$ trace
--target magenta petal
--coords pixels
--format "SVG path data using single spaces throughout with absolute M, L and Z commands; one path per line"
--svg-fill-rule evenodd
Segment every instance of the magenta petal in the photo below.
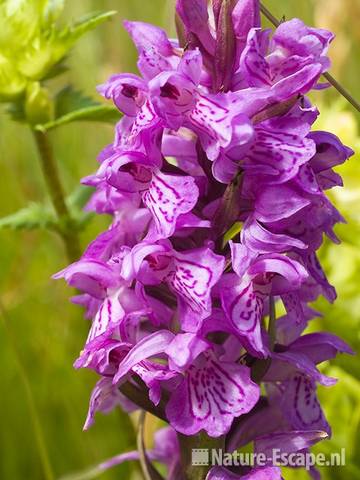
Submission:
M 318 333 L 313 333 L 304 335 L 293 342 L 290 346 L 291 350 L 295 351 L 307 356 L 309 358 L 316 364 L 332 359 L 339 353 L 345 353 L 353 355 L 356 353 L 340 338 L 335 335 L 327 333 L 320 332 Z
M 278 221 L 291 216 L 305 207 L 310 204 L 309 200 L 301 196 L 290 187 L 283 185 L 279 185 L 277 186 L 269 186 L 260 191 L 255 204 L 255 215 L 257 220 L 267 223 Z
M 174 233 L 177 220 L 180 215 L 190 212 L 196 204 L 199 196 L 199 191 L 193 178 L 188 176 L 177 176 L 164 174 L 159 171 L 154 173 L 149 188 L 143 195 L 143 201 L 150 210 L 154 218 L 158 233 L 164 238 L 168 238 Z
M 322 66 L 319 62 L 315 64 L 307 65 L 305 67 L 289 76 L 282 79 L 275 84 L 272 88 L 273 96 L 279 101 L 290 99 L 295 93 L 306 94 L 315 85 L 323 70 Z
M 274 44 L 279 47 L 286 48 L 289 53 L 303 57 L 312 57 L 314 61 L 319 62 L 323 64 L 327 64 L 327 59 L 326 55 L 330 44 L 334 37 L 334 35 L 329 31 L 322 29 L 311 28 L 304 24 L 301 20 L 295 18 L 286 22 L 282 22 L 275 32 L 273 38 Z
M 260 223 L 250 217 L 242 229 L 241 235 L 241 239 L 244 245 L 256 252 L 263 253 L 263 254 L 276 252 L 279 253 L 287 252 L 293 248 L 306 249 L 306 245 L 302 241 L 284 234 L 275 234 L 266 229 Z
M 154 47 L 158 50 L 161 55 L 168 56 L 173 53 L 173 48 L 164 30 L 150 24 L 142 22 L 124 21 L 124 26 L 129 33 L 137 48 L 140 53 Z
M 198 93 L 196 105 L 193 110 L 189 115 L 189 121 L 187 126 L 198 134 L 203 147 L 207 154 L 208 158 L 212 161 L 216 160 L 220 152 L 221 147 L 225 148 L 230 144 L 233 132 L 233 120 L 241 113 L 240 109 L 232 104 L 232 94 L 208 94 Z
M 108 99 L 112 99 L 117 108 L 126 115 L 133 117 L 137 114 L 139 109 L 145 103 L 147 91 L 147 86 L 143 79 L 135 75 L 129 74 L 118 74 L 110 77 L 106 83 L 97 87 L 98 92 Z
M 316 387 L 314 382 L 302 374 L 296 374 L 283 384 L 284 391 L 280 394 L 279 398 L 274 399 L 279 405 L 287 419 L 294 429 L 299 430 L 318 430 L 323 431 L 330 435 L 331 430 L 325 418 L 316 395 Z
M 210 344 L 195 335 L 191 333 L 186 333 L 182 334 L 177 334 L 166 349 L 165 352 L 169 357 L 169 369 L 181 372 L 188 368 L 190 364 L 192 364 L 198 356 L 206 350 L 210 348 Z
M 265 56 L 269 43 L 269 36 L 271 32 L 270 30 L 261 31 L 260 29 L 254 28 L 249 31 L 246 47 L 243 50 L 240 60 L 240 72 L 244 79 L 246 79 L 247 86 L 254 87 L 262 87 L 271 85 L 271 73 L 269 64 L 266 60 Z
M 207 475 L 205 480 L 237 480 L 241 478 L 240 476 L 231 472 L 225 468 L 223 467 L 212 467 L 208 474 Z
M 123 377 L 136 365 L 143 360 L 158 354 L 162 353 L 174 337 L 174 334 L 166 330 L 161 330 L 143 338 L 137 343 L 120 364 L 117 372 L 113 379 L 113 383 L 117 383 Z
M 298 452 L 307 449 L 328 437 L 327 432 L 316 430 L 310 431 L 295 431 L 276 433 L 255 439 L 254 450 L 257 453 L 264 453 L 268 459 L 272 457 L 274 450 L 279 450 L 283 454 L 289 454 Z
M 297 371 L 302 373 L 311 379 L 325 386 L 331 386 L 337 383 L 337 379 L 323 375 L 316 367 L 313 361 L 298 351 L 287 350 L 289 351 L 278 353 L 273 353 L 272 356 L 273 361 L 272 361 L 271 365 L 264 378 L 267 381 L 279 381 L 284 380 Z
M 178 431 L 186 435 L 194 435 L 203 429 L 212 437 L 218 437 L 228 432 L 234 418 L 250 411 L 259 399 L 259 387 L 250 380 L 250 370 L 246 367 L 234 363 L 224 362 L 218 362 L 214 356 L 204 353 L 186 373 L 183 382 L 174 390 L 166 407 L 166 415 L 171 425 Z
M 258 182 L 265 181 L 268 185 L 285 183 L 296 176 L 301 166 L 309 162 L 316 152 L 315 143 L 311 140 L 302 136 L 295 135 L 290 129 L 277 129 L 274 121 L 271 128 L 259 125 L 255 128 L 256 136 L 253 146 L 240 163 L 241 167 L 245 170 L 247 174 L 255 177 Z
M 180 73 L 171 71 L 169 72 L 164 72 L 156 76 L 149 84 L 151 100 L 157 115 L 163 119 L 167 127 L 175 131 L 185 124 L 185 118 L 193 109 L 196 103 L 195 94 L 196 85 L 191 80 Z
M 112 385 L 111 378 L 102 378 L 96 385 L 91 395 L 89 409 L 86 421 L 83 429 L 86 430 L 94 423 L 94 416 L 97 411 L 101 411 L 103 413 L 109 413 L 116 405 L 124 406 L 126 411 L 134 411 L 137 407 L 121 394 L 117 386 Z
M 342 144 L 338 137 L 330 133 L 321 131 L 314 131 L 309 134 L 309 138 L 316 142 L 317 153 L 311 161 L 311 166 L 316 174 L 320 173 L 343 163 L 354 154 L 353 150 Z
M 54 279 L 64 278 L 69 285 L 79 289 L 99 299 L 104 298 L 108 287 L 115 286 L 118 281 L 116 274 L 111 268 L 111 267 L 100 261 L 92 259 L 86 259 L 73 263 L 68 267 L 53 276 Z
M 198 85 L 200 82 L 202 69 L 203 67 L 202 56 L 199 50 L 195 48 L 195 50 L 186 51 L 184 54 L 178 67 L 178 72 L 185 76 L 184 77 L 189 79 L 194 85 Z
M 236 54 L 237 58 L 236 65 L 238 64 L 241 54 L 246 45 L 249 32 L 253 27 L 257 28 L 261 26 L 259 0 L 244 0 L 236 3 L 232 13 L 232 20 L 237 42 L 236 49 Z
M 122 294 L 118 290 L 115 294 L 106 298 L 100 307 L 94 319 L 88 336 L 87 343 L 89 343 L 97 339 L 101 338 L 105 335 L 110 337 L 123 318 L 124 318 L 125 312 L 120 302 L 119 296 Z
M 256 250 L 251 250 L 246 246 L 242 244 L 230 241 L 231 256 L 233 269 L 240 279 L 244 276 L 247 271 L 256 258 L 257 258 L 258 254 Z
M 278 254 L 268 254 L 260 257 L 252 264 L 248 270 L 248 274 L 253 275 L 260 275 L 263 273 L 276 273 L 279 275 L 272 280 L 272 294 L 277 295 L 298 289 L 309 276 L 307 270 L 298 262 L 284 255 Z
M 238 475 L 231 472 L 223 467 L 213 467 L 207 475 L 206 480 L 236 480 L 240 479 L 245 480 L 281 480 L 281 472 L 280 468 L 276 467 L 261 467 L 252 469 L 249 474 L 243 475 Z
M 223 273 L 225 261 L 223 256 L 217 255 L 207 248 L 202 248 L 193 250 L 188 252 L 176 253 L 173 268 L 169 273 L 167 277 L 167 282 L 169 286 L 185 303 L 196 314 L 199 320 L 208 316 L 211 312 L 211 289 L 218 281 Z
M 232 288 L 223 288 L 221 295 L 222 305 L 232 328 L 233 333 L 238 336 L 241 342 L 248 351 L 254 355 L 264 357 L 270 353 L 264 344 L 261 325 L 261 321 L 264 314 L 264 296 L 261 292 L 254 290 L 254 286 L 251 282 L 246 285 L 246 283 L 240 283 Z
M 147 277 L 151 277 L 152 282 L 145 282 L 153 284 L 160 283 L 167 273 L 167 265 L 171 258 L 171 249 L 165 245 L 153 243 L 147 243 L 143 242 L 136 245 L 124 258 L 122 266 L 121 275 L 125 280 L 134 280 L 141 273 Z M 167 261 L 164 269 L 158 268 L 154 272 L 153 269 L 145 267 L 147 256 L 155 259 L 159 257 L 165 258 L 168 257 L 168 263 Z
M 280 480 L 282 479 L 281 475 L 281 471 L 279 467 L 275 467 L 269 466 L 267 467 L 261 467 L 252 469 L 251 472 L 246 475 L 242 476 L 242 480 Z
M 202 47 L 209 53 L 214 54 L 215 41 L 210 32 L 207 0 L 177 0 L 176 9 L 185 27 L 186 32 L 195 35 L 199 40 Z

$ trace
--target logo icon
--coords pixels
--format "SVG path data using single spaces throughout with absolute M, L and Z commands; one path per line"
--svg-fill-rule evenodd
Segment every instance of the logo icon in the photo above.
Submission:
M 209 464 L 209 450 L 207 449 L 192 449 L 192 465 L 195 466 L 208 466 Z

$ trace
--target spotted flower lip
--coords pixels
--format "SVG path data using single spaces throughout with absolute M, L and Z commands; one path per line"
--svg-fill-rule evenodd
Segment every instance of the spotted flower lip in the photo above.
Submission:
M 95 189 L 86 209 L 111 216 L 111 225 L 90 244 L 80 259 L 55 275 L 81 291 L 72 301 L 84 307 L 91 322 L 86 342 L 74 367 L 93 369 L 100 377 L 91 397 L 85 428 L 92 424 L 97 411 L 106 413 L 119 404 L 128 412 L 141 406 L 169 422 L 170 427 L 161 433 L 165 450 L 156 445 L 147 455 L 167 465 L 169 480 L 182 479 L 179 446 L 176 434 L 224 437 L 230 452 L 253 441 L 259 452 L 276 446 L 285 451 L 308 448 L 332 433 L 317 396 L 317 384 L 329 387 L 336 381 L 319 370 L 317 366 L 341 353 L 354 353 L 341 339 L 323 332 L 303 334 L 312 319 L 320 315 L 309 305 L 322 295 L 331 303 L 337 298 L 335 289 L 329 282 L 316 254 L 325 236 L 338 243 L 333 227 L 344 220 L 324 192 L 343 183 L 335 169 L 354 153 L 332 134 L 312 129 L 319 112 L 304 95 L 317 86 L 319 78 L 331 65 L 326 53 L 334 35 L 327 31 L 309 27 L 297 18 L 281 24 L 274 33 L 261 29 L 259 0 L 227 2 L 200 0 L 176 0 L 179 39 L 171 40 L 163 29 L 141 22 L 124 22 L 139 54 L 138 73 L 114 74 L 97 89 L 124 114 L 116 126 L 113 142 L 99 154 L 97 172 L 82 181 Z M 276 480 L 281 479 L 281 469 L 270 465 L 236 473 L 221 467 L 212 467 L 205 480 Z M 109 462 L 109 466 L 138 456 L 131 452 Z M 141 403 L 120 393 L 131 390 L 141 396 Z
M 259 387 L 250 380 L 249 368 L 233 363 L 220 363 L 209 353 L 204 353 L 189 369 L 181 383 L 173 393 L 167 405 L 167 417 L 176 430 L 187 435 L 195 435 L 203 428 L 210 436 L 217 437 L 228 431 L 234 417 L 241 415 L 250 411 L 257 402 L 259 397 Z

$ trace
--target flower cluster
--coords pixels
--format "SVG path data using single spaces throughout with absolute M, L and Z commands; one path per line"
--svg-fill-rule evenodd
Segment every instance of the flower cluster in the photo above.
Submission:
M 82 182 L 96 188 L 87 209 L 112 215 L 112 225 L 89 246 L 80 260 L 56 275 L 83 292 L 73 300 L 86 307 L 88 318 L 92 320 L 89 336 L 75 367 L 89 367 L 102 376 L 92 395 L 86 427 L 90 426 L 96 411 L 107 411 L 119 404 L 129 410 L 137 408 L 134 402 L 138 397 L 169 422 L 173 430 L 189 436 L 204 431 L 211 437 L 227 436 L 227 448 L 233 450 L 254 440 L 256 449 L 265 450 L 270 443 L 284 449 L 305 449 L 331 433 L 315 393 L 318 383 L 329 387 L 336 381 L 319 372 L 317 365 L 341 352 L 352 353 L 346 343 L 328 333 L 301 334 L 317 313 L 308 304 L 321 295 L 334 302 L 337 293 L 327 280 L 316 255 L 325 235 L 337 243 L 333 225 L 344 220 L 323 192 L 342 183 L 333 167 L 344 162 L 353 153 L 332 134 L 310 130 L 319 113 L 305 96 L 312 88 L 323 88 L 318 79 L 330 67 L 326 53 L 333 36 L 328 31 L 306 27 L 298 18 L 281 24 L 274 33 L 261 29 L 258 0 L 240 0 L 230 9 L 231 2 L 214 1 L 210 10 L 206 0 L 177 0 L 179 40 L 170 40 L 162 29 L 139 22 L 124 22 L 137 48 L 139 74 L 114 74 L 98 91 L 124 114 L 115 131 L 115 141 L 100 154 L 98 171 Z M 280 478 L 280 469 L 270 467 L 248 473 L 242 478 Z M 216 467 L 209 474 L 208 479 L 239 477 Z M 276 320 L 275 308 L 283 314 Z

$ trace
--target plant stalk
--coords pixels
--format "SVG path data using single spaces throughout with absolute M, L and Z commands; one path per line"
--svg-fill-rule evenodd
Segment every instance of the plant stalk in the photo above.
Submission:
M 152 464 L 149 459 L 146 452 L 144 442 L 144 434 L 145 426 L 146 412 L 141 410 L 139 421 L 139 425 L 137 439 L 137 445 L 142 473 L 145 480 L 164 480 L 163 478 Z
M 54 156 L 52 146 L 49 140 L 47 133 L 42 131 L 32 130 L 37 147 L 43 173 L 49 194 L 60 224 L 59 232 L 65 245 L 67 256 L 71 263 L 79 259 L 81 253 L 79 240 L 74 223 L 65 200 L 65 194 L 60 179 L 58 168 Z
M 190 436 L 186 436 L 178 433 L 178 437 L 180 448 L 182 469 L 185 480 L 204 480 L 212 466 L 209 461 L 209 465 L 194 465 L 192 461 L 192 454 L 194 449 L 205 449 L 209 451 L 210 458 L 211 460 L 211 450 L 213 449 L 225 451 L 225 438 L 224 436 L 216 438 L 209 437 L 206 433 L 202 431 L 198 435 Z

